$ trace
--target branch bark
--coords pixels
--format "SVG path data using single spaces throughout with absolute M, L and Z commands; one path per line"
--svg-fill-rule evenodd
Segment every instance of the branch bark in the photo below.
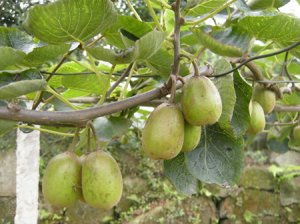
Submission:
M 19 110 L 14 110 L 7 108 L 0 108 L 0 119 L 6 120 L 17 121 L 23 122 L 31 124 L 36 124 L 52 126 L 71 126 L 84 127 L 88 121 L 96 118 L 118 112 L 128 108 L 130 108 L 141 105 L 152 100 L 160 98 L 169 94 L 170 90 L 165 85 L 155 89 L 142 94 L 137 95 L 120 101 L 102 105 L 102 106 L 90 108 L 82 110 L 74 111 L 57 112 L 45 111 L 39 111 L 23 109 L 19 108 Z M 182 87 L 182 82 L 178 81 L 176 87 L 178 89 Z M 203 70 L 203 74 L 206 74 L 210 68 L 208 67 Z M 187 75 L 189 76 L 184 77 L 185 80 L 189 79 L 192 75 Z

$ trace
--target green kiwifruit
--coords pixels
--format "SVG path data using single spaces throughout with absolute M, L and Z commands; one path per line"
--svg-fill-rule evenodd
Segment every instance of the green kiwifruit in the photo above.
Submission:
M 86 156 L 82 164 L 82 189 L 84 200 L 86 203 L 93 207 L 106 210 L 110 209 L 118 203 L 122 195 L 123 188 L 123 184 L 121 172 L 117 163 L 113 157 L 109 154 L 105 152 L 101 151 L 97 151 L 91 153 Z
M 187 122 L 185 122 L 184 127 L 184 141 L 181 152 L 186 152 L 191 151 L 196 148 L 196 147 L 199 143 L 201 136 L 201 126 L 195 126 L 191 125 Z
M 272 112 L 275 106 L 276 100 L 276 96 L 274 92 L 265 88 L 264 86 L 257 84 L 259 85 L 255 85 L 252 98 L 253 98 L 253 100 L 258 102 L 262 107 L 264 111 L 265 114 Z
M 191 125 L 198 126 L 208 125 L 216 123 L 220 117 L 222 112 L 222 103 L 220 95 L 218 90 L 214 84 L 211 80 L 204 76 L 194 76 L 187 81 L 184 85 L 183 90 L 181 101 L 183 112 L 185 118 Z
M 296 126 L 293 128 L 293 141 L 296 146 L 300 146 L 300 125 Z
M 259 103 L 255 101 L 250 101 L 249 108 L 250 118 L 250 122 L 247 133 L 254 135 L 264 130 L 265 124 L 265 115 L 263 109 Z
M 147 156 L 154 159 L 165 159 L 163 160 L 171 159 L 177 156 L 181 150 L 183 145 L 184 137 L 184 119 L 182 113 L 177 105 L 169 103 L 163 103 L 156 108 L 150 115 L 146 123 L 142 133 L 142 149 Z
M 72 205 L 77 200 L 81 197 L 81 187 L 80 189 L 81 181 L 81 165 L 79 160 L 76 154 L 69 151 L 58 155 L 52 158 L 46 168 L 42 182 L 42 191 L 45 198 L 49 203 L 56 207 L 66 207 Z

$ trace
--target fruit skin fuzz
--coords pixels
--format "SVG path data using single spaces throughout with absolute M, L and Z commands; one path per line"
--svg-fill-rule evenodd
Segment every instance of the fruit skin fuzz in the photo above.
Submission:
M 68 151 L 57 155 L 51 159 L 46 168 L 42 182 L 42 191 L 45 198 L 51 205 L 58 208 L 67 207 L 73 204 L 82 197 L 80 188 L 81 184 L 81 165 L 79 160 L 76 154 L 72 152 Z
M 162 159 L 166 160 L 171 159 L 177 156 L 181 150 L 183 145 L 184 137 L 184 119 L 181 111 L 178 106 L 172 103 L 163 103 L 156 108 L 150 115 L 146 123 L 142 133 L 142 149 L 145 154 L 149 157 L 153 159 Z
M 218 90 L 214 84 L 211 80 L 204 76 L 194 76 L 188 80 L 183 86 L 181 102 L 182 107 L 185 120 L 191 124 L 191 125 L 198 126 L 210 125 L 216 123 L 219 119 L 221 115 L 222 111 L 222 103 L 220 95 Z
M 91 206 L 100 209 L 109 210 L 119 202 L 121 198 L 123 189 L 123 182 L 121 172 L 117 163 L 113 157 L 108 153 L 99 150 L 86 155 L 82 163 L 82 190 L 84 201 Z

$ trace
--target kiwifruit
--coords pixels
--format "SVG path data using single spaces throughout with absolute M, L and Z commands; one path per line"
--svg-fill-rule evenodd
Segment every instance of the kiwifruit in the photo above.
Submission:
M 263 109 L 259 103 L 255 101 L 250 101 L 249 108 L 250 118 L 250 122 L 247 133 L 254 135 L 264 130 L 265 124 L 265 115 Z
M 184 119 L 182 113 L 177 105 L 170 103 L 163 103 L 156 108 L 150 115 L 148 119 L 142 132 L 142 149 L 145 154 L 149 157 L 153 159 L 165 159 L 163 160 L 171 159 L 177 156 L 181 150 L 183 145 L 184 137 Z
M 276 103 L 276 96 L 274 92 L 265 88 L 264 86 L 257 84 L 259 85 L 255 85 L 252 98 L 253 98 L 253 100 L 258 102 L 262 107 L 264 111 L 265 114 L 267 114 L 273 111 L 274 108 Z
M 294 127 L 293 130 L 293 141 L 296 146 L 300 146 L 300 125 L 298 125 Z
M 81 196 L 81 165 L 79 160 L 76 154 L 68 151 L 57 155 L 51 159 L 46 168 L 45 171 L 42 182 L 42 191 L 45 198 L 49 203 L 55 207 L 67 207 L 71 205 L 77 201 Z
M 122 195 L 123 188 L 123 184 L 121 172 L 117 163 L 113 157 L 109 154 L 103 151 L 99 150 L 91 153 L 86 156 L 82 164 L 82 190 L 84 201 L 91 206 L 97 208 L 106 210 L 110 209 L 118 203 Z
M 183 113 L 186 120 L 192 125 L 197 126 L 210 125 L 216 123 L 220 117 L 222 112 L 222 103 L 220 95 L 218 90 L 214 84 L 211 80 L 204 76 L 194 76 L 187 81 L 184 85 L 183 90 L 181 101 Z
M 184 141 L 183 146 L 181 151 L 184 152 L 192 151 L 192 150 L 196 148 L 196 147 L 199 143 L 201 136 L 201 126 L 195 126 L 191 125 L 187 122 L 185 122 L 184 127 Z

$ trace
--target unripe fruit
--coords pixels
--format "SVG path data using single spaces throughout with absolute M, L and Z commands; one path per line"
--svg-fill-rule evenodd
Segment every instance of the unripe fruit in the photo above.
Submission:
M 265 115 L 263 109 L 259 103 L 255 101 L 250 101 L 249 108 L 250 118 L 250 122 L 249 127 L 247 132 L 254 135 L 264 130 L 265 124 Z
M 177 156 L 181 150 L 183 145 L 184 137 L 184 119 L 182 113 L 177 105 L 169 103 L 163 103 L 156 108 L 150 115 L 146 123 L 142 133 L 142 149 L 147 156 L 153 159 L 165 159 L 163 160 L 171 159 Z
M 296 146 L 300 146 L 300 125 L 299 125 L 293 128 L 293 141 Z
M 123 184 L 121 172 L 117 163 L 113 157 L 109 154 L 105 152 L 101 151 L 93 152 L 86 156 L 82 164 L 82 190 L 84 199 L 86 203 L 93 207 L 108 210 L 110 209 L 118 203 L 121 197 L 123 189 Z
M 182 98 L 181 102 L 184 116 L 185 118 L 191 125 L 198 126 L 208 125 L 216 123 L 219 119 L 221 115 L 222 111 L 222 103 L 220 95 L 216 87 L 211 80 L 203 76 L 195 76 L 191 78 L 184 84 Z
M 192 150 L 196 148 L 196 147 L 199 143 L 201 136 L 201 126 L 195 126 L 191 125 L 187 122 L 185 122 L 184 127 L 184 141 L 183 146 L 181 151 L 184 152 L 192 151 Z
M 56 207 L 66 207 L 72 205 L 75 201 L 81 197 L 81 188 L 80 190 L 81 182 L 81 165 L 78 158 L 76 154 L 69 151 L 58 155 L 52 158 L 46 168 L 42 182 L 42 191 L 45 198 L 49 203 Z
M 257 85 L 254 87 L 253 96 L 253 100 L 257 101 L 262 107 L 264 111 L 265 114 L 272 112 L 275 106 L 276 100 L 276 96 L 274 92 L 270 90 L 265 89 L 262 85 Z

